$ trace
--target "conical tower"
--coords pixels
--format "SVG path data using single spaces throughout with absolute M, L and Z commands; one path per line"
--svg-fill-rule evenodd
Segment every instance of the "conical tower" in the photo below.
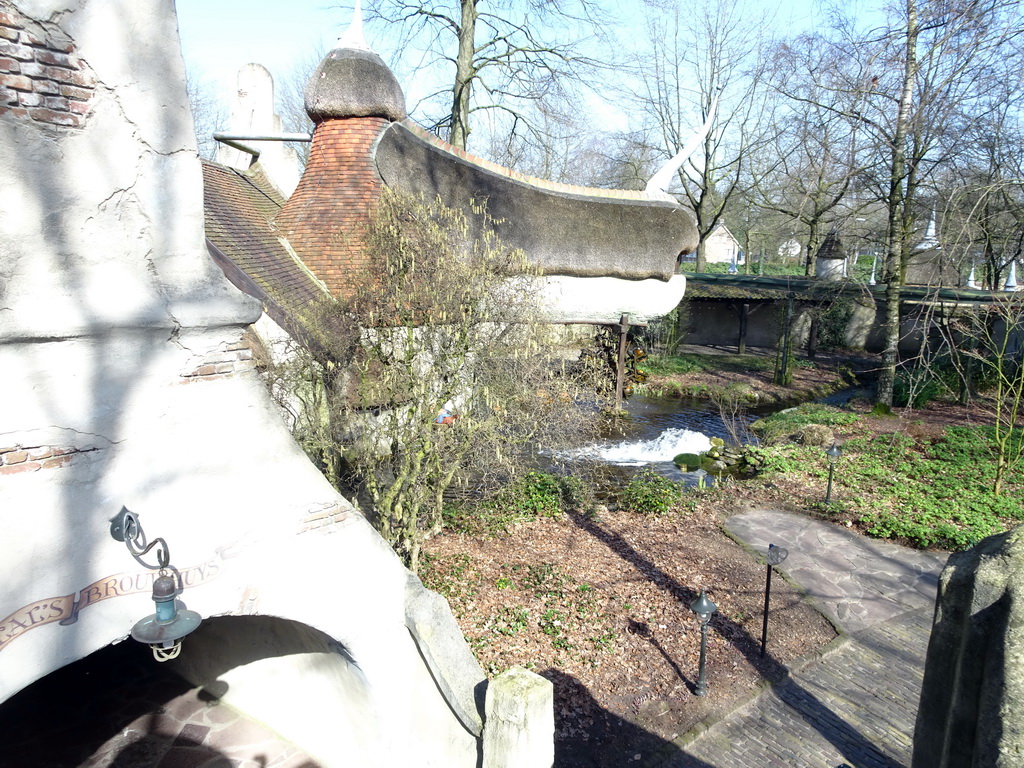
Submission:
M 406 117 L 404 93 L 393 74 L 381 58 L 370 49 L 363 37 L 359 3 L 352 23 L 313 73 L 305 92 L 305 107 L 315 126 L 310 154 L 302 180 L 274 222 L 303 262 L 325 285 L 334 296 L 350 296 L 356 279 L 366 265 L 365 234 L 376 201 L 383 185 L 372 156 L 373 146 L 387 126 Z

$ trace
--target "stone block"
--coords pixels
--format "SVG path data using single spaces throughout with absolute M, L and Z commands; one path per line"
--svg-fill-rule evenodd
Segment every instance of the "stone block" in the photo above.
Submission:
M 73 127 L 80 125 L 80 120 L 77 116 L 64 112 L 59 112 L 43 108 L 29 109 L 29 114 L 32 119 L 52 124 Z
M 18 43 L 10 42 L 4 40 L 0 40 L 0 55 L 28 63 L 34 59 L 34 54 L 31 49 Z
M 65 54 L 47 50 L 37 52 L 36 57 L 36 61 L 46 64 L 52 65 L 69 69 L 77 68 L 77 61 L 73 58 Z
M 60 86 L 56 83 L 50 80 L 36 80 L 34 83 L 34 92 L 50 96 L 58 95 L 60 92 Z
M 0 11 L 0 26 L 9 27 L 17 29 L 23 28 L 23 23 L 19 17 L 9 12 Z
M 935 617 L 929 645 L 914 740 L 912 768 L 967 768 L 972 767 L 1007 768 L 1024 764 L 1024 712 L 1019 703 L 1024 700 L 1024 526 L 986 539 L 968 551 L 952 554 L 941 577 Z
M 19 94 L 18 103 L 24 107 L 38 107 L 43 106 L 43 97 L 41 94 L 33 92 L 23 92 Z
M 482 768 L 547 768 L 554 763 L 554 735 L 553 686 L 551 682 L 521 667 L 513 667 L 489 682 L 486 694 Z

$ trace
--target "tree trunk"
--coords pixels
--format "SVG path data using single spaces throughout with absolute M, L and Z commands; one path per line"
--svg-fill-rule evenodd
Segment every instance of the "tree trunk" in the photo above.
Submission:
M 698 245 L 696 253 L 695 272 L 702 273 L 706 270 L 706 247 L 705 240 L 702 238 Z
M 816 219 L 809 223 L 809 231 L 807 243 L 807 249 L 805 271 L 805 277 L 812 278 L 816 276 L 816 254 L 818 247 L 818 220 Z
M 888 205 L 887 252 L 885 267 L 886 291 L 885 344 L 879 381 L 877 402 L 892 407 L 900 335 L 899 302 L 905 268 L 905 262 L 909 252 L 907 245 L 908 229 L 905 223 L 910 202 L 905 191 L 906 171 L 906 139 L 909 126 L 911 105 L 918 66 L 916 55 L 918 32 L 916 0 L 906 0 L 907 26 L 903 82 L 893 141 Z
M 475 74 L 474 66 L 475 48 L 475 30 L 477 17 L 476 0 L 462 0 L 462 13 L 459 31 L 459 47 L 456 62 L 456 74 L 453 89 L 453 103 L 450 120 L 450 133 L 449 142 L 456 147 L 465 149 L 470 131 L 469 120 L 471 87 Z

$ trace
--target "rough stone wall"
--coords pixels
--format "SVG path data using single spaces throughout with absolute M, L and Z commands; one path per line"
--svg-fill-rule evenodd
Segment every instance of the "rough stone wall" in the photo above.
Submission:
M 277 217 L 275 222 L 306 266 L 321 280 L 336 297 L 351 296 L 355 281 L 363 274 L 367 261 L 363 245 L 372 210 L 379 197 L 382 183 L 371 154 L 373 146 L 389 122 L 386 118 L 362 117 L 325 120 L 316 126 L 307 166 L 299 185 Z
M 933 630 L 931 634 L 914 738 L 912 768 L 1010 768 L 1024 764 L 1024 648 L 1024 526 L 986 539 L 970 550 L 953 554 L 941 576 Z

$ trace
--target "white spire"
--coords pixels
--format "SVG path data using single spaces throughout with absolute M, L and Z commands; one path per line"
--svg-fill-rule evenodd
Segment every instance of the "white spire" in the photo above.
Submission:
M 937 248 L 939 244 L 937 239 L 936 226 L 936 217 L 933 211 L 929 220 L 924 238 L 918 246 L 918 250 L 929 250 Z
M 976 276 L 976 267 L 972 264 L 971 270 L 967 280 L 967 287 L 973 289 L 977 289 L 978 287 Z
M 353 18 L 348 28 L 338 39 L 336 48 L 349 49 L 354 49 L 366 51 L 372 51 L 366 42 L 363 31 L 361 0 L 355 0 Z
M 1016 264 L 1015 260 L 1010 262 L 1010 270 L 1004 286 L 1004 291 L 1011 292 L 1016 291 L 1017 287 L 1016 272 Z

